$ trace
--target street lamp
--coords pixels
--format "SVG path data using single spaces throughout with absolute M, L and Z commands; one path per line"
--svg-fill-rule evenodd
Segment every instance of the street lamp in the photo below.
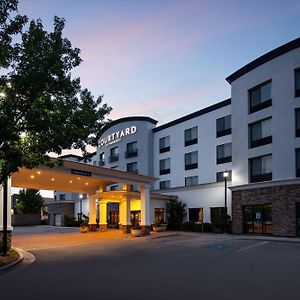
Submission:
M 82 203 L 83 195 L 81 194 L 79 194 L 80 204 L 80 212 L 79 217 L 80 215 L 79 220 L 80 222 L 82 219 Z
M 229 175 L 229 172 L 225 171 L 224 170 L 223 174 L 225 185 L 225 206 L 224 204 L 225 210 L 225 216 L 227 216 L 227 179 Z

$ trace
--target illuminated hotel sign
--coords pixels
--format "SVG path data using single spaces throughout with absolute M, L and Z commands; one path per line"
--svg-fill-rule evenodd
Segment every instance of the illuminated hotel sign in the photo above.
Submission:
M 127 128 L 126 128 L 123 130 L 114 132 L 106 137 L 101 139 L 100 138 L 99 144 L 100 148 L 102 146 L 108 146 L 114 144 L 118 142 L 125 136 L 131 135 L 136 133 L 137 131 L 137 130 L 136 126 L 132 126 Z

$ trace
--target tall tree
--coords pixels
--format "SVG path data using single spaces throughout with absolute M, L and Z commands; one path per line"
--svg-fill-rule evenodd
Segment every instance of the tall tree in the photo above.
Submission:
M 44 207 L 44 201 L 38 190 L 32 189 L 23 189 L 19 191 L 19 194 L 17 202 L 17 209 L 21 211 L 24 214 L 31 214 L 40 213 L 42 208 Z
M 106 118 L 112 109 L 107 105 L 102 103 L 102 95 L 95 99 L 88 90 L 81 87 L 80 78 L 72 78 L 71 71 L 81 63 L 80 52 L 79 48 L 73 48 L 71 42 L 63 36 L 65 20 L 58 17 L 54 17 L 54 27 L 52 32 L 46 31 L 41 20 L 31 21 L 25 31 L 24 26 L 28 17 L 19 15 L 17 11 L 18 0 L 1 0 L 0 11 L 0 66 L 1 70 L 0 85 L 0 185 L 13 172 L 17 171 L 21 167 L 32 168 L 40 164 L 46 164 L 50 165 L 53 163 L 46 153 L 53 152 L 59 155 L 63 149 L 76 148 L 85 152 L 87 144 L 96 146 L 98 137 L 104 125 L 108 122 Z M 18 35 L 18 43 L 12 44 L 13 35 Z M 14 17 L 10 18 L 11 13 Z

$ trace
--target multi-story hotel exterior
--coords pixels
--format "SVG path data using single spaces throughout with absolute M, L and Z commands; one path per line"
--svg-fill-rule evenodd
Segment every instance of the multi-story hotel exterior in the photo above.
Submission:
M 212 218 L 218 218 L 223 212 L 225 205 L 224 171 L 228 172 L 227 210 L 232 216 L 234 233 L 253 233 L 291 236 L 300 235 L 300 149 L 300 39 L 296 39 L 262 56 L 230 75 L 227 80 L 231 85 L 231 98 L 183 117 L 157 127 L 157 121 L 147 117 L 127 117 L 114 121 L 105 128 L 99 140 L 99 145 L 89 163 L 95 165 L 159 178 L 150 188 L 154 193 L 174 196 L 186 203 L 188 208 L 187 221 L 202 222 L 211 222 Z M 164 202 L 160 201 L 158 207 L 150 207 L 157 212 L 164 214 Z M 122 186 L 112 185 L 107 190 L 121 190 Z M 75 203 L 75 216 L 79 211 L 79 199 Z M 131 185 L 130 189 L 135 190 L 139 188 Z M 88 206 L 84 206 L 87 214 Z

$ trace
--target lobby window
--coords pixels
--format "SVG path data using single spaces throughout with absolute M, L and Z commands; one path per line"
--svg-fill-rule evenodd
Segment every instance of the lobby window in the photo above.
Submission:
M 295 112 L 295 128 L 296 126 L 295 132 L 296 130 L 295 135 L 296 137 L 300 137 L 300 108 L 298 109 L 296 109 Z
M 216 120 L 216 136 L 217 138 L 220 137 L 231 134 L 231 115 L 227 115 L 227 116 L 220 118 Z
M 296 69 L 295 72 L 295 97 L 300 97 L 300 69 Z
M 160 189 L 166 189 L 170 188 L 171 184 L 171 181 L 170 180 L 166 180 L 164 181 L 160 181 L 159 186 L 160 184 Z
M 194 151 L 185 154 L 185 170 L 188 170 L 198 168 L 198 151 Z
M 189 220 L 190 222 L 201 223 L 203 222 L 203 208 L 189 208 Z
M 198 128 L 197 126 L 186 130 L 185 131 L 185 146 L 188 146 L 193 144 L 197 144 L 198 142 Z
M 210 209 L 211 219 L 211 223 L 214 224 L 220 224 L 222 221 L 223 216 L 225 216 L 225 208 L 223 207 L 211 207 Z
M 101 154 L 100 152 L 99 159 L 99 166 L 104 166 L 105 164 L 105 155 L 103 151 Z
M 296 177 L 300 177 L 300 149 L 296 149 Z
M 170 172 L 170 158 L 166 158 L 168 159 L 164 159 L 160 160 L 160 175 L 162 175 L 169 174 Z
M 158 223 L 164 223 L 165 219 L 165 210 L 162 208 L 155 208 L 155 221 L 156 225 Z
M 131 162 L 133 163 L 128 163 L 127 166 L 127 172 L 133 173 L 137 174 L 138 172 L 137 166 L 137 162 Z
M 190 186 L 197 185 L 198 183 L 198 176 L 193 176 L 189 177 L 186 177 L 185 180 L 185 186 Z
M 250 113 L 254 113 L 255 112 L 263 109 L 272 105 L 271 92 L 271 80 L 267 82 L 263 83 L 249 90 L 249 109 Z
M 136 142 L 127 143 L 127 147 L 126 149 L 125 156 L 126 158 L 135 157 L 138 155 L 137 142 L 135 141 Z
M 267 155 L 265 156 L 264 156 L 253 158 L 249 160 L 250 172 L 250 182 L 252 183 L 272 180 L 272 155 Z
M 167 137 L 160 138 L 159 143 L 159 153 L 162 153 L 170 151 L 170 136 L 165 136 Z
M 113 147 L 115 148 L 111 148 L 110 151 L 110 157 L 109 161 L 112 162 L 118 161 L 119 157 L 119 154 L 118 147 Z
M 217 172 L 216 177 L 216 181 L 219 182 L 223 182 L 225 181 L 224 176 L 224 172 L 226 171 L 221 171 L 223 172 Z M 230 170 L 225 172 L 229 173 L 228 174 L 227 180 L 230 181 L 232 181 L 232 171 Z
M 250 148 L 254 148 L 260 146 L 272 143 L 272 120 L 273 119 L 269 118 L 249 125 L 249 138 L 250 136 L 249 146 Z
M 232 161 L 232 143 L 225 143 L 227 144 L 218 145 L 217 148 L 217 164 L 220 164 L 230 162 Z
M 62 201 L 66 200 L 65 194 L 60 194 L 59 196 L 59 200 Z

